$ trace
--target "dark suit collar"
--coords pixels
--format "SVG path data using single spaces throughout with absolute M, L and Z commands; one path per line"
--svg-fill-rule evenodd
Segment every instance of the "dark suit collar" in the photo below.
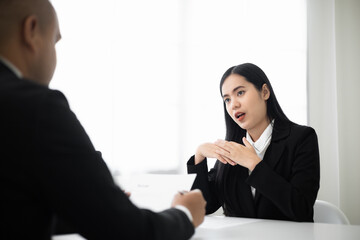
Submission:
M 1 62 L 9 69 L 19 77 L 23 76 L 22 75 L 22 74 L 19 68 L 11 62 L 11 61 L 4 57 L 0 55 L 0 62 Z
M 287 137 L 290 133 L 290 126 L 291 122 L 287 121 L 279 120 L 275 119 L 274 123 L 274 127 L 272 135 L 272 139 L 271 142 L 276 142 L 281 140 Z
M 273 133 L 271 143 L 266 153 L 265 154 L 263 161 L 265 161 L 273 170 L 282 155 L 283 152 L 285 147 L 285 142 L 284 142 L 290 134 L 290 126 L 291 122 L 289 121 L 283 121 L 275 119 Z
M 12 78 L 18 78 L 17 76 L 5 63 L 0 60 L 0 73 L 2 76 L 6 75 L 4 76 L 8 76 Z
M 0 59 L 0 72 L 5 72 L 12 73 L 12 72 Z
M 285 148 L 285 141 L 289 135 L 290 133 L 290 128 L 291 122 L 287 121 L 283 121 L 275 119 L 271 142 L 266 152 L 263 160 L 261 161 L 264 161 L 269 165 L 271 169 L 274 169 L 279 161 L 282 155 Z M 260 195 L 258 191 L 256 191 L 255 198 L 254 200 L 255 204 L 258 202 Z
M 0 78 L 3 80 L 19 81 L 25 83 L 33 85 L 42 86 L 40 87 L 50 88 L 47 86 L 45 86 L 38 83 L 34 81 L 30 80 L 26 78 L 20 78 L 5 64 L 1 61 L 0 62 Z

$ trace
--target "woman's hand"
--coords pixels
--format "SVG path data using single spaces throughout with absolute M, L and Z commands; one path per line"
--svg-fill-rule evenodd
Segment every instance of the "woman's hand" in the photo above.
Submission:
M 220 148 L 217 144 L 211 143 L 204 143 L 198 147 L 195 156 L 195 162 L 194 160 L 195 165 L 200 163 L 206 158 L 215 158 L 222 162 L 222 163 L 226 164 L 228 163 L 232 165 L 236 165 L 236 163 L 229 159 L 224 158 L 222 154 L 221 156 L 219 153 L 216 152 L 223 150 L 224 149 Z
M 215 152 L 217 154 L 227 161 L 231 161 L 236 163 L 242 166 L 248 168 L 251 172 L 255 167 L 261 160 L 257 155 L 252 145 L 247 141 L 245 137 L 242 138 L 243 142 L 246 146 L 234 142 L 222 140 L 217 140 L 215 143 L 218 148 Z

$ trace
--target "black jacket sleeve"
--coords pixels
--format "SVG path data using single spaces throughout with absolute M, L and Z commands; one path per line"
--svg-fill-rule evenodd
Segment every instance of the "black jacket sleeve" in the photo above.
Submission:
M 34 132 L 34 159 L 38 159 L 40 168 L 38 169 L 36 177 L 41 185 L 43 194 L 49 204 L 48 208 L 53 209 L 55 215 L 87 239 L 189 239 L 194 232 L 194 228 L 185 213 L 177 209 L 171 209 L 158 213 L 136 207 L 115 183 L 105 163 L 101 157 L 95 150 L 87 134 L 69 107 L 65 98 L 59 91 L 50 91 L 42 100 L 37 113 L 38 117 Z
M 217 161 L 214 167 L 208 172 L 207 160 L 206 158 L 200 163 L 196 165 L 194 163 L 194 155 L 187 161 L 187 167 L 188 173 L 196 173 L 197 175 L 191 189 L 199 189 L 201 190 L 206 201 L 207 202 L 206 207 L 206 214 L 210 214 L 215 212 L 221 207 L 221 203 L 216 192 L 216 184 L 215 186 L 216 179 L 217 165 L 220 163 Z

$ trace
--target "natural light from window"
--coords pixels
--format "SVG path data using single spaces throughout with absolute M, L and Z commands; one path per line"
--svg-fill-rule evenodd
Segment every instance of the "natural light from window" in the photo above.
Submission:
M 97 150 L 101 151 L 111 170 L 124 173 L 161 172 L 186 173 L 185 163 L 200 143 L 214 141 L 225 136 L 222 102 L 219 90 L 219 84 L 222 74 L 231 66 L 250 61 L 262 68 L 269 78 L 282 108 L 291 120 L 300 124 L 307 124 L 306 65 L 306 0 L 133 0 L 129 1 L 109 0 L 98 1 L 92 0 L 51 0 L 57 11 L 63 40 L 58 43 L 58 66 L 50 87 L 64 92 L 68 99 L 71 107 L 87 131 Z

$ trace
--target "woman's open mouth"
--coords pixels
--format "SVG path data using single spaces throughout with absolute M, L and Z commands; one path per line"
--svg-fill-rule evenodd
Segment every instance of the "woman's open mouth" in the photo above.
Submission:
M 244 118 L 245 117 L 245 113 L 236 113 L 235 117 L 240 121 L 242 121 Z

